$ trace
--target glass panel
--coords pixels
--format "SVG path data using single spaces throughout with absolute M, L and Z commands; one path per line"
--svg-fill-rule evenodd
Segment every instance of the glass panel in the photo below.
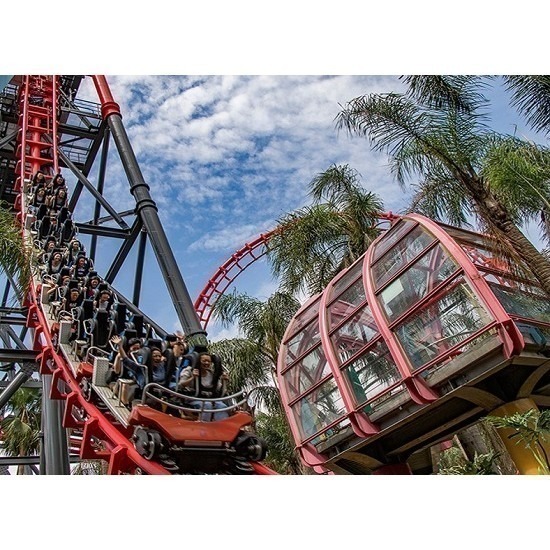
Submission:
M 490 318 L 473 293 L 463 277 L 459 277 L 439 293 L 440 298 L 436 301 L 432 301 L 417 314 L 411 317 L 395 330 L 396 335 L 402 345 L 412 364 L 414 371 L 451 347 L 467 338 L 472 334 L 490 322 Z
M 491 242 L 485 235 L 447 225 L 439 222 L 440 227 L 463 247 L 470 246 L 479 247 L 485 249 L 490 246 Z
M 331 335 L 332 344 L 341 364 L 353 356 L 368 342 L 378 335 L 378 330 L 372 317 L 370 307 L 367 305 L 360 310 L 346 323 Z
M 303 398 L 292 406 L 292 410 L 302 438 L 305 439 L 309 437 L 343 416 L 345 413 L 345 409 L 343 401 L 334 379 L 329 379 L 317 389 Z
M 364 258 L 362 258 L 348 269 L 347 273 L 333 285 L 333 289 L 331 297 L 335 297 L 339 295 L 345 287 L 347 287 L 350 283 L 356 279 L 361 276 L 363 261 Z
M 373 256 L 373 262 L 382 256 L 390 248 L 413 226 L 418 222 L 416 222 L 407 220 L 399 222 L 385 234 L 375 246 L 375 250 Z
M 317 318 L 318 316 L 320 305 L 320 295 L 317 300 L 305 309 L 297 314 L 295 318 L 294 318 L 292 330 L 294 333 L 299 330 L 314 318 Z
M 321 346 L 319 346 L 312 351 L 293 367 L 283 374 L 283 378 L 289 395 L 289 399 L 292 400 L 305 392 L 312 386 L 323 378 L 331 373 L 331 371 Z
M 341 295 L 339 299 L 332 303 L 328 306 L 329 332 L 336 325 L 353 312 L 361 303 L 365 302 L 366 298 L 362 280 L 360 279 Z
M 311 443 L 316 447 L 318 451 L 330 456 L 330 452 L 333 447 L 338 445 L 342 440 L 349 436 L 353 435 L 353 430 L 349 418 L 344 418 L 342 421 L 334 425 L 329 429 L 321 434 L 317 437 L 311 440 Z
M 394 321 L 401 315 L 428 294 L 434 288 L 455 272 L 458 267 L 454 260 L 450 258 L 440 244 L 427 253 L 380 293 L 378 299 L 383 308 L 390 323 Z
M 490 286 L 498 300 L 509 314 L 514 314 L 523 317 L 550 323 L 550 302 L 547 295 L 542 290 L 528 286 L 515 283 L 511 284 L 511 289 L 490 282 Z
M 300 356 L 320 341 L 320 334 L 318 320 L 316 319 L 301 331 L 289 340 L 286 345 L 286 352 L 285 363 L 288 365 L 292 363 Z
M 422 227 L 418 226 L 407 235 L 383 256 L 377 263 L 372 266 L 373 279 L 375 288 L 378 289 L 396 273 L 400 269 L 405 266 L 408 262 L 422 252 L 430 243 L 434 241 L 434 237 L 423 229 Z
M 355 404 L 359 405 L 374 397 L 390 386 L 402 379 L 385 343 L 381 342 L 374 346 L 365 354 L 360 357 L 342 371 L 346 374 L 354 396 Z
M 489 249 L 479 246 L 475 247 L 469 244 L 460 243 L 462 248 L 466 253 L 475 266 L 481 270 L 485 268 L 491 269 L 501 273 L 506 276 L 519 277 L 530 280 L 535 280 L 531 271 L 524 265 L 520 265 L 514 261 L 513 274 L 512 276 L 511 269 L 506 260 L 499 256 Z

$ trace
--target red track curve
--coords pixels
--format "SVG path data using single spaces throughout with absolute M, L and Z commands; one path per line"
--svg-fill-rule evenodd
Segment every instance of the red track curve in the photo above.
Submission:
M 274 234 L 280 231 L 280 228 L 276 228 L 268 232 L 260 234 L 256 239 L 246 244 L 221 265 L 216 272 L 209 280 L 204 288 L 196 300 L 194 305 L 205 330 L 212 312 L 212 308 L 217 300 L 242 271 L 266 254 L 265 246 Z
M 22 305 L 28 307 L 27 326 L 31 330 L 33 350 L 39 353 L 37 360 L 40 374 L 52 376 L 49 399 L 64 400 L 63 427 L 71 431 L 71 441 L 76 443 L 79 457 L 84 460 L 104 459 L 108 464 L 108 474 L 134 474 L 138 473 L 162 475 L 170 475 L 169 471 L 158 463 L 147 460 L 138 453 L 130 439 L 133 428 L 125 428 L 112 417 L 109 412 L 105 413 L 94 404 L 86 399 L 84 388 L 80 384 L 82 377 L 79 372 L 75 373 L 71 364 L 59 350 L 56 335 L 51 333 L 40 300 L 41 284 L 33 281 Z M 24 228 L 26 219 L 25 188 L 24 182 L 30 180 L 38 169 L 51 176 L 59 171 L 57 148 L 58 79 L 54 76 L 24 76 L 19 89 L 19 131 L 17 139 L 18 146 L 15 190 L 19 193 L 14 205 L 18 219 Z M 257 474 L 275 474 L 272 470 L 259 463 L 250 463 Z M 90 369 L 92 365 L 81 363 L 85 369 Z

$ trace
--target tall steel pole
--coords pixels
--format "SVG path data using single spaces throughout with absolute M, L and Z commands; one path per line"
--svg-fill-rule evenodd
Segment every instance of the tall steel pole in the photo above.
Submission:
M 177 315 L 186 334 L 206 334 L 201 325 L 192 300 L 187 289 L 159 218 L 157 206 L 149 192 L 150 188 L 144 179 L 122 122 L 122 118 L 119 106 L 114 100 L 105 77 L 101 75 L 94 75 L 93 79 L 101 104 L 102 116 L 107 122 L 114 140 L 131 187 L 131 192 L 136 200 L 136 212 L 140 217 L 147 232 L 161 272 L 174 305 Z
M 45 459 L 45 471 L 41 471 L 41 474 L 52 475 L 70 475 L 70 469 L 67 432 L 62 423 L 65 401 L 50 399 L 49 395 L 52 382 L 52 375 L 42 375 L 43 388 L 42 411 L 44 419 L 44 441 L 43 452 Z

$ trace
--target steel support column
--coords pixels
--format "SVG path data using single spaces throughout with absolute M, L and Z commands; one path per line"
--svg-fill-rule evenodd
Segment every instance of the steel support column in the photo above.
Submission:
M 42 411 L 44 422 L 44 447 L 45 469 L 42 473 L 48 475 L 70 475 L 68 441 L 66 429 L 62 427 L 62 422 L 65 403 L 61 400 L 57 401 L 49 398 L 52 379 L 52 375 L 42 375 L 43 385 L 43 404 Z
M 103 193 L 107 159 L 108 155 L 110 138 L 110 132 L 108 127 L 106 127 L 103 139 L 103 145 L 101 153 L 100 163 L 97 188 L 98 192 L 102 195 Z M 97 241 L 97 235 L 92 235 L 89 254 L 91 259 L 95 262 L 95 257 Z M 101 204 L 96 202 L 94 210 L 93 224 L 97 225 L 100 216 Z
M 16 391 L 20 388 L 27 382 L 31 375 L 34 370 L 34 367 L 29 368 L 25 367 L 20 370 L 15 377 L 10 383 L 0 394 L 0 410 L 7 405 L 7 404 Z
M 146 246 L 147 238 L 147 233 L 143 230 L 140 235 L 140 239 L 137 258 L 135 275 L 134 286 L 134 290 L 133 301 L 136 306 L 139 306 L 140 295 L 142 279 L 144 263 Z
M 180 322 L 184 331 L 188 334 L 206 334 L 201 325 L 192 300 L 186 287 L 163 228 L 158 215 L 158 209 L 149 192 L 149 188 L 144 179 L 123 124 L 118 104 L 114 101 L 105 77 L 100 75 L 92 77 L 102 105 L 102 113 L 108 124 L 110 129 L 131 187 L 131 192 L 136 200 L 136 212 L 142 220 L 148 235 L 160 269 Z

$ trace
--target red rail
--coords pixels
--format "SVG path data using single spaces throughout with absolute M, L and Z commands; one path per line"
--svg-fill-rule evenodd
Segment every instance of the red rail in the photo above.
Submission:
M 52 375 L 50 398 L 65 400 L 63 426 L 72 431 L 71 441 L 79 447 L 80 459 L 102 459 L 108 461 L 108 474 L 124 474 L 140 472 L 151 474 L 170 474 L 159 464 L 145 460 L 135 449 L 129 438 L 128 430 L 117 426 L 92 403 L 87 401 L 71 366 L 63 355 L 58 353 L 55 338 L 51 333 L 39 300 L 40 286 L 32 282 L 25 304 L 28 308 L 27 326 L 33 331 L 33 349 L 39 352 L 40 375 Z M 24 76 L 19 91 L 19 126 L 17 156 L 18 154 L 16 189 L 19 193 L 15 206 L 20 220 L 24 220 L 26 213 L 23 183 L 41 169 L 48 178 L 59 172 L 57 117 L 58 80 L 56 76 Z
M 210 318 L 213 306 L 217 300 L 225 291 L 238 275 L 258 259 L 265 255 L 267 251 L 265 246 L 273 235 L 281 229 L 277 228 L 266 233 L 260 234 L 255 240 L 245 244 L 241 249 L 236 252 L 223 264 L 218 269 L 215 274 L 211 277 L 202 291 L 196 300 L 194 305 L 204 329 L 206 328 Z
M 78 453 L 82 460 L 102 459 L 108 462 L 108 474 L 134 474 L 138 473 L 162 475 L 170 475 L 169 471 L 158 463 L 147 460 L 138 453 L 130 439 L 134 428 L 122 426 L 107 412 L 102 411 L 86 398 L 84 389 L 81 385 L 81 374 L 74 372 L 71 364 L 59 350 L 56 334 L 51 332 L 40 299 L 41 284 L 33 282 L 24 303 L 28 310 L 27 323 L 33 337 L 33 349 L 39 352 L 40 375 L 52 375 L 52 381 L 49 399 L 64 400 L 63 426 L 70 431 L 71 450 Z M 19 91 L 19 125 L 16 176 L 16 189 L 18 196 L 15 205 L 17 215 L 23 226 L 26 214 L 25 195 L 25 182 L 31 179 L 38 170 L 42 170 L 48 178 L 59 172 L 57 116 L 58 112 L 58 81 L 56 76 L 24 76 Z M 104 93 L 101 97 L 103 116 L 119 108 L 112 98 Z M 272 470 L 261 464 L 251 464 L 257 474 L 275 474 Z

